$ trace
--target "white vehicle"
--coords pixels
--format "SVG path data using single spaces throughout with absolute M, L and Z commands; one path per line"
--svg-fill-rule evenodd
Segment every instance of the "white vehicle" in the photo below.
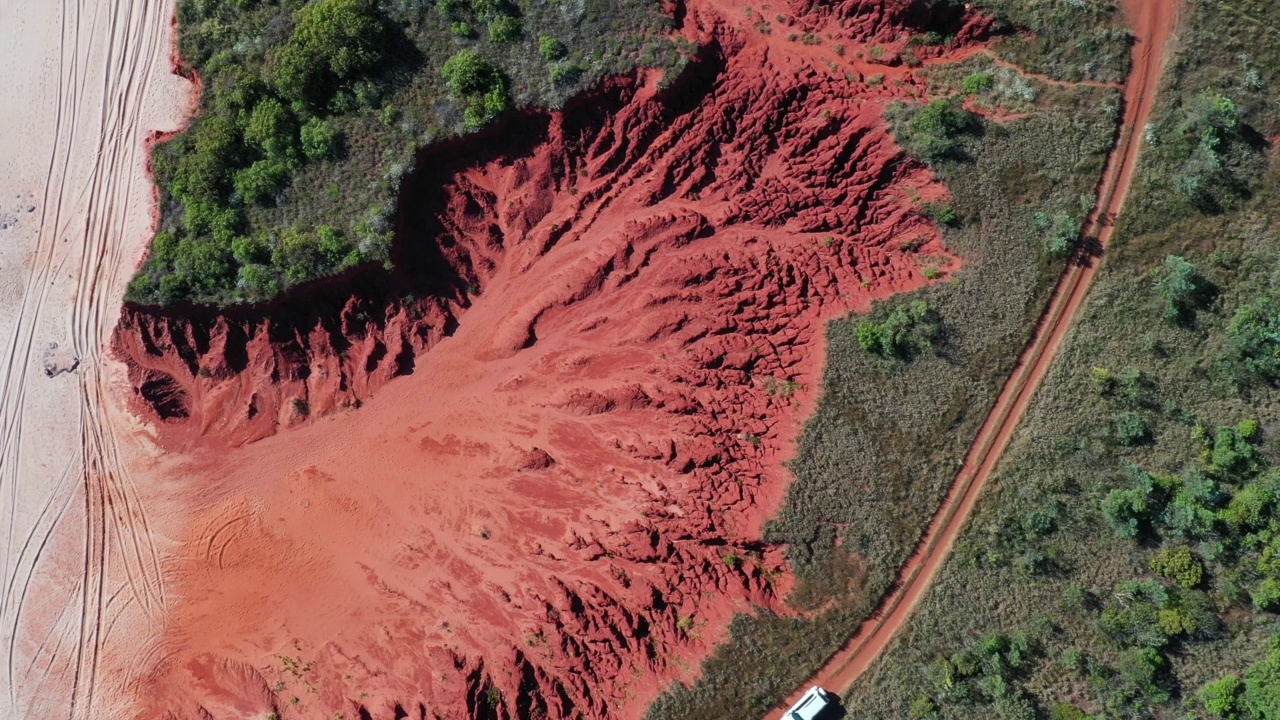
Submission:
M 808 690 L 783 716 L 783 720 L 817 720 L 832 703 L 831 695 L 822 688 L 815 685 Z

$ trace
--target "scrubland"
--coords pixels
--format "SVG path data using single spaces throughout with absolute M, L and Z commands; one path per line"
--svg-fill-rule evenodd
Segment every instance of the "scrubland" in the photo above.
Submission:
M 861 718 L 1222 718 L 1269 719 L 1280 709 L 1280 634 L 1276 619 L 1277 446 L 1275 269 L 1280 258 L 1279 207 L 1271 190 L 1280 176 L 1270 139 L 1278 132 L 1273 101 L 1280 61 L 1279 15 L 1271 5 L 1255 2 L 1196 2 L 1184 7 L 1178 48 L 1169 65 L 1132 195 L 1085 310 L 953 555 L 897 644 L 845 699 L 851 716 Z

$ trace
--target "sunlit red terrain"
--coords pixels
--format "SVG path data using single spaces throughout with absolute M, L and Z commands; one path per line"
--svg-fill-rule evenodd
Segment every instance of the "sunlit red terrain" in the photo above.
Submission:
M 983 42 L 990 23 L 980 16 L 914 17 L 905 1 L 777 4 L 768 34 L 742 6 L 706 0 L 672 9 L 682 33 L 704 48 L 678 79 L 647 73 L 616 79 L 557 113 L 527 113 L 480 135 L 430 149 L 403 190 L 394 273 L 341 279 L 281 305 L 205 316 L 126 309 L 113 348 L 128 367 L 133 405 L 162 448 L 145 471 L 159 477 L 152 515 L 172 544 L 161 569 L 169 602 L 135 657 L 117 658 L 147 717 L 388 717 L 636 717 L 673 680 L 691 681 L 734 615 L 760 605 L 783 612 L 790 579 L 779 548 L 762 543 L 762 524 L 782 502 L 799 428 L 818 400 L 826 320 L 924 284 L 928 266 L 945 276 L 961 267 L 919 205 L 947 194 L 928 169 L 903 155 L 882 113 L 893 99 L 924 99 L 924 84 L 898 56 L 912 35 L 937 25 L 956 35 L 960 50 Z M 913 48 L 927 62 L 942 61 L 940 48 Z M 823 38 L 813 46 L 790 38 L 810 32 Z

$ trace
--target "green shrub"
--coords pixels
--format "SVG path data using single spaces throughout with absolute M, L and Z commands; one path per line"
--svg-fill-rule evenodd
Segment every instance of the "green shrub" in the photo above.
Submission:
M 1080 232 L 1080 225 L 1071 215 L 1062 212 L 1050 214 L 1043 212 L 1038 212 L 1033 217 L 1033 224 L 1044 233 L 1044 247 L 1049 254 L 1056 256 L 1063 256 L 1073 249 L 1079 240 Z
M 1165 258 L 1163 268 L 1156 274 L 1155 287 L 1156 294 L 1165 301 L 1165 318 L 1171 321 L 1184 321 L 1189 312 L 1199 305 L 1206 290 L 1207 282 L 1193 265 L 1180 256 L 1171 255 Z
M 539 54 L 545 61 L 550 62 L 564 58 L 567 54 L 567 47 L 558 39 L 554 37 L 546 35 L 541 35 L 538 42 Z
M 319 118 L 312 118 L 301 128 L 300 135 L 302 151 L 309 160 L 316 161 L 326 160 L 335 158 L 340 151 L 341 143 L 341 133 L 328 122 Z
M 1144 443 L 1150 439 L 1150 429 L 1146 421 L 1139 413 L 1129 411 L 1118 414 L 1113 423 L 1113 430 L 1116 441 L 1123 446 L 1128 447 L 1136 446 Z
M 465 97 L 486 92 L 495 84 L 500 76 L 500 72 L 497 67 L 484 60 L 476 51 L 467 49 L 460 51 L 448 59 L 442 67 L 441 73 L 455 97 Z
M 555 84 L 563 84 L 575 82 L 582 74 L 583 68 L 576 63 L 569 61 L 558 62 L 551 66 L 550 73 L 551 81 Z
M 1175 179 L 1175 186 L 1194 207 L 1205 213 L 1217 213 L 1234 206 L 1237 200 L 1245 194 L 1244 183 L 1240 176 L 1239 162 L 1233 156 L 1239 154 L 1244 143 L 1236 105 L 1231 99 L 1216 93 L 1202 93 L 1184 107 L 1185 114 L 1175 131 L 1176 146 L 1173 151 L 1183 157 Z
M 1065 703 L 1059 703 L 1054 705 L 1050 713 L 1050 720 L 1091 720 L 1090 716 L 1077 706 Z
M 960 222 L 959 216 L 952 204 L 934 203 L 925 203 L 920 209 L 925 215 L 941 225 L 952 226 L 958 226 Z
M 1173 580 L 1185 588 L 1193 588 L 1199 585 L 1203 579 L 1204 567 L 1194 555 L 1189 547 L 1185 545 L 1181 545 L 1174 548 L 1163 548 L 1150 562 L 1150 566 L 1153 572 Z
M 976 94 L 989 90 L 994 85 L 994 79 L 992 74 L 988 72 L 977 72 L 965 77 L 962 82 L 962 86 L 964 93 L 969 95 Z
M 507 43 L 512 42 L 519 38 L 524 30 L 519 18 L 504 15 L 500 15 L 492 20 L 488 26 L 488 34 L 490 42 L 499 43 Z
M 883 322 L 863 321 L 857 325 L 856 333 L 859 346 L 865 351 L 889 358 L 908 359 L 921 350 L 932 346 L 940 333 L 939 319 L 924 300 L 916 300 L 904 305 L 899 305 L 891 311 Z
M 471 38 L 475 37 L 476 33 L 473 27 L 470 23 L 463 21 L 456 21 L 451 24 L 451 31 L 454 36 L 462 38 Z
M 920 158 L 933 162 L 956 156 L 958 137 L 973 130 L 978 125 L 976 116 L 963 108 L 958 98 L 941 98 L 913 111 L 904 125 L 899 127 L 899 137 L 910 152 Z

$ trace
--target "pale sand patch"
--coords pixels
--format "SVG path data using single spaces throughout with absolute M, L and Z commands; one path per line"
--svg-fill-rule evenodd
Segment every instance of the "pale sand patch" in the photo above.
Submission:
M 142 449 L 130 418 L 106 400 L 108 385 L 121 375 L 104 351 L 130 277 L 143 255 L 151 233 L 152 187 L 146 173 L 147 139 L 153 132 L 177 130 L 192 100 L 191 84 L 170 73 L 172 0 L 86 0 L 82 2 L 8 3 L 0 5 L 0 209 L 0 718 L 104 718 L 113 715 L 105 698 L 116 679 L 98 672 L 99 659 L 109 652 L 139 651 L 112 647 L 119 627 L 156 616 L 165 601 L 155 546 L 126 470 L 126 458 Z

